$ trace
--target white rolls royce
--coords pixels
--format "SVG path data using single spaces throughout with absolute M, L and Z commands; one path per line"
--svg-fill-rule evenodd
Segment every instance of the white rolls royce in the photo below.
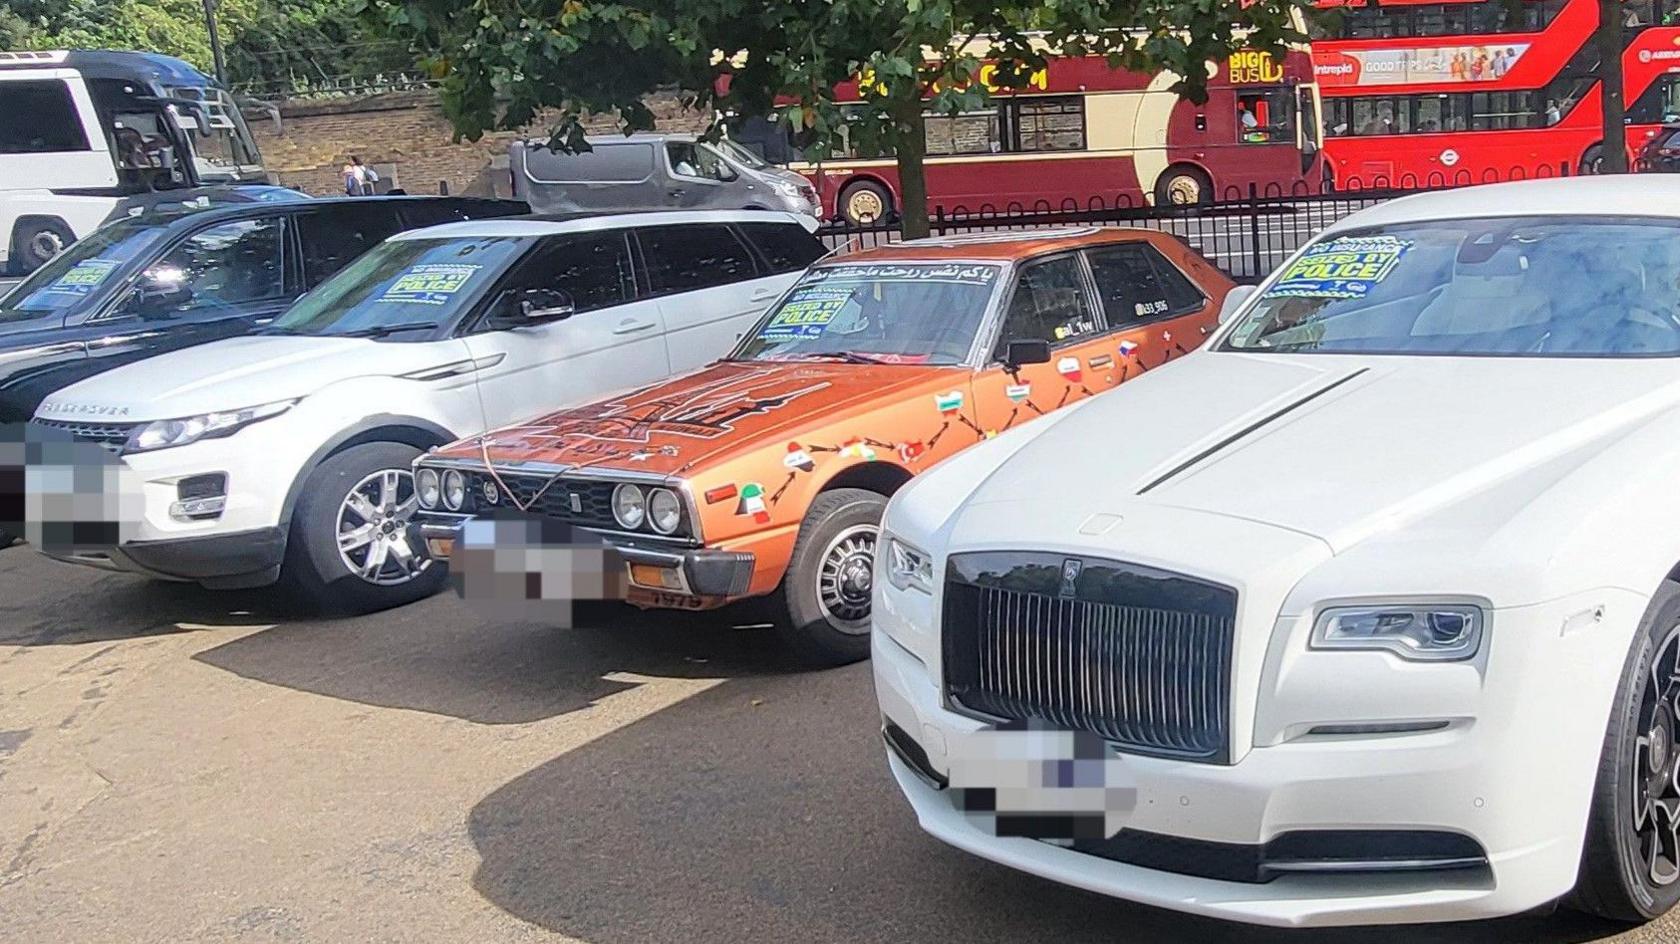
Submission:
M 973 853 L 1056 881 L 1157 906 L 1267 925 L 1332 925 L 1468 919 L 1519 912 L 1560 900 L 1615 920 L 1648 921 L 1680 901 L 1680 179 L 1639 176 L 1503 184 L 1398 199 L 1345 218 L 1232 305 L 1204 347 L 1108 393 L 972 448 L 905 486 L 886 510 L 874 594 L 874 672 L 890 769 L 928 833 Z

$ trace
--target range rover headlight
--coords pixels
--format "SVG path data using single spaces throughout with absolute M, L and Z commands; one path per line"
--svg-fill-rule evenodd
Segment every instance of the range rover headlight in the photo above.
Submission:
M 889 583 L 898 590 L 914 589 L 931 594 L 933 590 L 933 570 L 932 557 L 924 551 L 907 544 L 895 537 L 889 537 L 887 543 L 886 569 Z
M 612 496 L 612 509 L 615 520 L 624 530 L 635 530 L 641 527 L 647 516 L 647 506 L 645 497 L 640 487 L 629 484 L 620 484 L 614 490 Z
M 185 445 L 204 439 L 225 437 L 252 423 L 279 415 L 297 403 L 297 399 L 292 399 L 227 411 L 220 411 L 188 417 L 154 421 L 141 426 L 132 433 L 124 447 L 126 452 L 139 452 Z
M 1473 657 L 1480 648 L 1486 617 L 1481 607 L 1468 604 L 1398 604 L 1386 606 L 1351 606 L 1326 608 L 1317 615 L 1309 645 L 1316 649 L 1383 650 L 1414 661 L 1457 661 Z
M 465 477 L 459 470 L 451 469 L 444 472 L 441 477 L 442 489 L 442 500 L 445 507 L 451 511 L 460 511 L 465 503 L 466 489 Z
M 440 479 L 437 471 L 430 468 L 420 468 L 415 473 L 415 490 L 420 507 L 429 510 L 437 509 L 440 499 Z
M 681 502 L 675 493 L 666 488 L 654 488 L 647 496 L 647 516 L 654 530 L 663 535 L 670 535 L 676 531 L 681 521 Z

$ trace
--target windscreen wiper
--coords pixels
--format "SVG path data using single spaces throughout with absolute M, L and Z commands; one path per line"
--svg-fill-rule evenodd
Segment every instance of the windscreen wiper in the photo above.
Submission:
M 803 353 L 797 356 L 802 358 L 813 359 L 834 359 L 848 363 L 877 365 L 891 363 L 883 358 L 857 352 L 847 351 L 839 351 L 837 352 L 813 352 Z
M 403 332 L 434 329 L 438 327 L 438 323 L 432 322 L 408 322 L 391 325 L 374 326 L 343 332 L 337 332 L 332 336 L 377 338 Z

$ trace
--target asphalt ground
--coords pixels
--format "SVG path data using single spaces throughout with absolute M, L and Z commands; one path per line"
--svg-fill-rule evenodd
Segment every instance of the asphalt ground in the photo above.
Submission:
M 348 941 L 586 941 L 595 944 L 786 942 L 985 942 L 1588 941 L 1612 938 L 1620 929 L 1565 912 L 1468 925 L 1287 933 L 1192 918 L 1061 887 L 952 850 L 922 834 L 886 772 L 867 664 L 813 673 L 787 663 L 762 630 L 735 629 L 715 617 L 639 617 L 620 625 L 581 629 L 488 620 L 451 595 L 373 616 L 323 622 L 269 593 L 215 593 L 54 563 L 21 546 L 0 551 L 0 941 L 25 942 Z M 1680 941 L 1680 920 L 1665 920 L 1618 940 Z

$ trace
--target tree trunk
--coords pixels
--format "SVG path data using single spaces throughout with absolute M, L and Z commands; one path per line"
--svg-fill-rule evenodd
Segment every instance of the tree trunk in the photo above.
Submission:
M 901 232 L 906 239 L 926 237 L 930 234 L 925 167 L 926 145 L 923 103 L 919 100 L 901 103 L 893 109 L 898 139 L 895 147 L 900 195 Z
M 1623 93 L 1623 10 L 1620 0 L 1599 0 L 1599 24 L 1595 38 L 1600 56 L 1598 75 L 1603 117 L 1600 173 L 1619 173 L 1628 172 Z

